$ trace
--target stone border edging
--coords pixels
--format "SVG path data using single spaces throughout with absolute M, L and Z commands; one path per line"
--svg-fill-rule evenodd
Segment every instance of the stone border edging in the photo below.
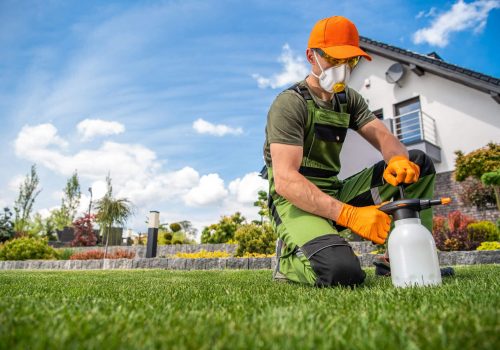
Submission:
M 276 257 L 260 258 L 207 258 L 197 259 L 175 258 L 160 258 L 112 259 L 90 260 L 37 260 L 15 261 L 0 261 L 0 270 L 28 269 L 33 270 L 43 269 L 48 270 L 98 270 L 127 269 L 148 269 L 191 270 L 213 270 L 236 269 L 248 270 L 261 269 L 273 269 L 276 263 Z M 494 251 L 473 251 L 439 252 L 440 266 L 454 265 L 493 264 L 500 264 L 500 250 Z M 358 256 L 362 267 L 371 267 L 376 255 L 372 254 L 363 254 Z

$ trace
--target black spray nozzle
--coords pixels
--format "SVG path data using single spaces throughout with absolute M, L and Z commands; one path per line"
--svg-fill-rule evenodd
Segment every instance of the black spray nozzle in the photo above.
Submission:
M 391 202 L 384 205 L 378 209 L 388 214 L 393 216 L 394 220 L 399 220 L 409 218 L 419 218 L 419 212 L 422 210 L 427 209 L 435 205 L 447 204 L 451 202 L 451 198 L 444 198 L 440 199 L 403 199 Z

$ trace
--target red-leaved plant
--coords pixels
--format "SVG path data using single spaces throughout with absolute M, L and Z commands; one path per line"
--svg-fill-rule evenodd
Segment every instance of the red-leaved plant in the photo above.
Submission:
M 474 219 L 461 213 L 460 211 L 454 211 L 449 213 L 447 219 L 441 216 L 434 217 L 433 222 L 433 236 L 435 240 L 437 248 L 442 251 L 475 250 L 480 244 L 482 242 L 468 232 L 468 225 L 476 221 Z
M 71 246 L 95 246 L 97 242 L 97 238 L 93 230 L 93 223 L 95 219 L 95 216 L 91 214 L 87 214 L 84 216 L 79 218 L 73 222 L 73 225 L 75 233 L 75 239 L 71 242 Z
M 83 252 L 77 252 L 70 256 L 69 260 L 85 260 L 104 259 L 104 250 L 90 250 Z M 135 252 L 122 249 L 118 249 L 108 253 L 106 256 L 107 259 L 131 259 L 135 257 Z

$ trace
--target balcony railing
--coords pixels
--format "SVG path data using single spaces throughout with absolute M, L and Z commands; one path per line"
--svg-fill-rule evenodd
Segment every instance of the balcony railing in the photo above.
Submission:
M 392 120 L 392 129 L 394 133 L 403 144 L 412 144 L 417 142 L 426 141 L 438 147 L 437 140 L 435 121 L 433 118 L 418 109 L 401 115 L 395 116 Z

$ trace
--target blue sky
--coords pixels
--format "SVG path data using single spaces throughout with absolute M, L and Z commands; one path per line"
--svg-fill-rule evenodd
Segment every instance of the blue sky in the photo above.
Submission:
M 333 15 L 345 15 L 356 24 L 361 35 L 420 53 L 437 52 L 448 62 L 497 77 L 500 73 L 497 37 L 500 30 L 500 0 L 476 1 L 224 1 L 12 1 L 0 0 L 0 178 L 0 205 L 12 206 L 19 183 L 34 162 L 38 165 L 42 190 L 34 208 L 45 214 L 59 204 L 66 178 L 77 168 L 83 189 L 82 208 L 88 205 L 87 187 L 92 186 L 96 196 L 102 195 L 105 175 L 110 171 L 117 195 L 129 197 L 136 204 L 137 214 L 129 223 L 132 228 L 144 231 L 146 211 L 160 209 L 162 223 L 189 219 L 199 228 L 216 221 L 220 215 L 240 210 L 251 219 L 257 212 L 252 206 L 256 191 L 266 186 L 255 173 L 262 165 L 262 147 L 267 109 L 278 92 L 308 72 L 303 57 L 311 27 L 317 20 Z

